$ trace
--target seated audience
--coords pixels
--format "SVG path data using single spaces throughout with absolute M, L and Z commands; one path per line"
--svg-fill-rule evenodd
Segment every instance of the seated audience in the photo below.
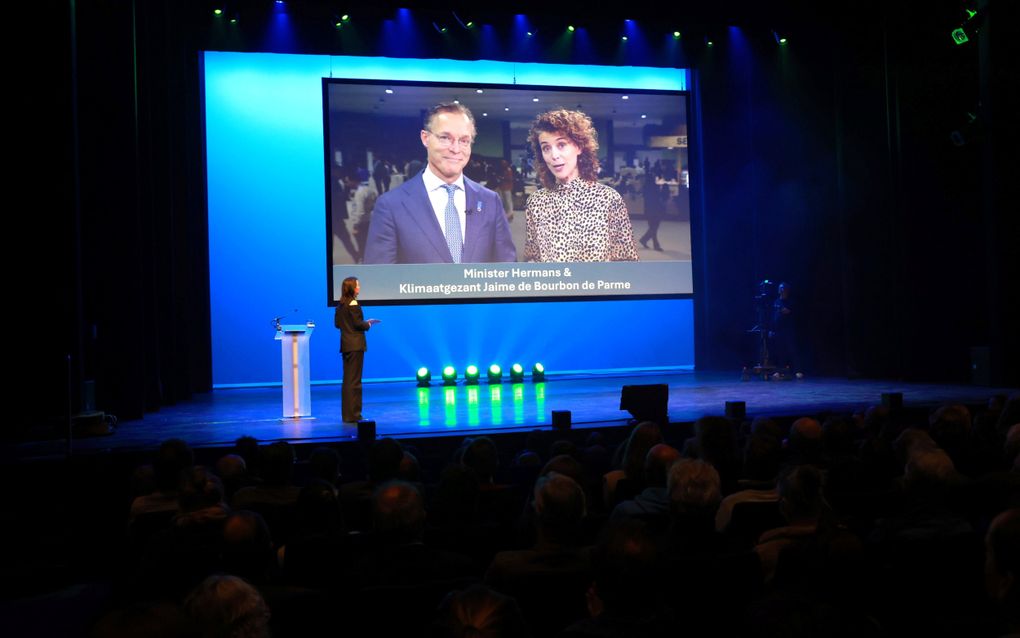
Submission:
M 997 606 L 1000 613 L 1000 634 L 1011 636 L 1020 635 L 1020 509 L 1014 508 L 1001 513 L 991 523 L 985 541 L 986 556 L 985 565 L 985 581 L 987 594 Z
M 636 425 L 631 432 L 625 444 L 617 449 L 622 456 L 614 464 L 619 468 L 604 475 L 603 480 L 604 502 L 606 507 L 610 509 L 620 502 L 636 495 L 644 488 L 643 479 L 645 458 L 649 450 L 655 445 L 663 442 L 662 434 L 659 426 L 653 422 L 647 421 Z
M 269 638 L 270 634 L 269 624 L 270 611 L 258 590 L 242 579 L 232 575 L 212 575 L 201 582 L 187 597 L 184 603 L 185 609 L 198 627 L 202 638 Z
M 153 466 L 155 492 L 136 497 L 130 506 L 130 520 L 134 520 L 143 513 L 172 512 L 177 510 L 177 491 L 180 472 L 194 464 L 194 455 L 189 445 L 180 439 L 170 439 L 160 444 Z
M 670 466 L 681 457 L 679 452 L 674 448 L 665 444 L 659 444 L 652 447 L 647 454 L 644 467 L 644 489 L 632 499 L 621 502 L 613 510 L 610 517 L 610 522 L 617 522 L 625 518 L 638 518 L 645 521 L 657 529 L 662 530 L 668 521 L 670 508 L 670 499 L 667 490 L 667 476 Z
M 525 622 L 517 602 L 512 598 L 501 594 L 480 584 L 475 584 L 463 590 L 453 590 L 441 603 L 433 626 L 432 637 L 437 638 L 527 638 L 532 635 Z
M 588 552 L 577 544 L 581 523 L 586 511 L 584 492 L 578 483 L 565 475 L 551 473 L 537 481 L 534 492 L 534 506 L 536 518 L 536 543 L 532 549 L 500 552 L 495 555 L 485 575 L 485 583 L 497 591 L 517 599 L 525 616 L 536 635 L 550 635 L 583 616 L 585 607 L 585 592 L 591 580 L 591 568 Z

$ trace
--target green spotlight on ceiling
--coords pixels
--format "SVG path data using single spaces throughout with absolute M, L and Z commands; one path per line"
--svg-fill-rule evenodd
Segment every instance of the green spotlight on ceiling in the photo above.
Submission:
M 534 35 L 532 31 L 527 31 L 526 33 L 526 37 L 531 37 Z
M 431 374 L 428 368 L 423 366 L 418 369 L 416 373 L 416 379 L 418 387 L 426 387 L 430 385 L 431 378 Z
M 465 371 L 465 381 L 467 385 L 477 385 L 479 382 L 479 368 L 474 365 L 468 365 Z
M 519 383 L 523 382 L 524 374 L 524 370 L 522 365 L 518 363 L 514 363 L 511 368 L 509 373 L 510 379 L 512 383 Z
M 219 8 L 217 8 L 213 10 L 214 15 L 219 16 L 223 14 L 223 10 Z
M 488 382 L 491 384 L 497 384 L 502 382 L 502 372 L 501 367 L 497 364 L 491 364 L 488 369 Z
M 343 14 L 340 18 L 342 22 L 346 23 L 350 21 L 352 17 L 348 14 Z
M 473 21 L 469 21 L 465 23 L 465 27 L 468 29 L 470 29 L 474 27 L 475 23 Z
M 451 365 L 448 365 L 443 368 L 442 376 L 444 385 L 456 385 L 457 379 L 457 373 L 455 368 Z
M 531 377 L 533 382 L 541 382 L 545 381 L 545 369 L 543 363 L 535 363 L 532 370 Z
M 626 42 L 628 41 L 628 36 L 622 36 L 621 39 L 621 41 Z
M 675 39 L 680 39 L 681 35 L 681 32 L 679 31 L 673 31 L 672 36 Z
M 574 25 L 568 25 L 567 30 L 572 33 L 576 30 L 575 29 Z

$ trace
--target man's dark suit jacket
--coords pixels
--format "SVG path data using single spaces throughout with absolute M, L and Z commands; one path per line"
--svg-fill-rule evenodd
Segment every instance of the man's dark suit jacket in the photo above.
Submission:
M 362 308 L 355 300 L 348 304 L 338 304 L 335 311 L 334 321 L 335 325 L 341 332 L 341 352 L 367 351 L 367 342 L 365 333 L 372 326 L 364 320 Z
M 403 184 L 381 195 L 376 202 L 371 218 L 363 264 L 392 264 L 453 263 L 447 242 L 431 204 L 421 173 Z M 517 256 L 501 200 L 496 193 L 465 177 L 464 181 L 466 201 L 466 226 L 461 263 L 516 262 Z

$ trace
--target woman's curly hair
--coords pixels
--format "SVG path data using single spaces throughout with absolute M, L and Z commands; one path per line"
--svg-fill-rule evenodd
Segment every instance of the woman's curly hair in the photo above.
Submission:
M 590 117 L 582 112 L 562 109 L 545 112 L 537 116 L 531 127 L 528 138 L 536 157 L 536 171 L 543 185 L 547 188 L 553 188 L 557 181 L 543 159 L 538 136 L 543 133 L 563 133 L 580 149 L 577 163 L 580 178 L 589 181 L 597 181 L 600 165 L 597 155 L 598 147 L 597 132 Z

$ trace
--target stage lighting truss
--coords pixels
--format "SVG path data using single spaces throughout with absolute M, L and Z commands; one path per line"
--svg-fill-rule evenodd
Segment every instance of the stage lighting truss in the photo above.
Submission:
M 489 384 L 497 385 L 504 382 L 504 370 L 499 364 L 493 363 L 485 370 L 485 375 Z M 464 385 L 478 385 L 481 381 L 482 373 L 478 366 L 471 364 L 464 368 Z M 524 366 L 519 363 L 514 363 L 505 374 L 509 377 L 509 382 L 515 384 L 524 382 L 526 372 Z M 442 367 L 441 377 L 444 386 L 454 386 L 458 384 L 458 373 L 456 367 L 452 365 Z M 428 367 L 422 366 L 415 371 L 415 379 L 418 387 L 424 388 L 431 387 L 432 373 Z M 541 362 L 533 364 L 530 374 L 531 381 L 537 383 L 545 381 L 546 369 Z

